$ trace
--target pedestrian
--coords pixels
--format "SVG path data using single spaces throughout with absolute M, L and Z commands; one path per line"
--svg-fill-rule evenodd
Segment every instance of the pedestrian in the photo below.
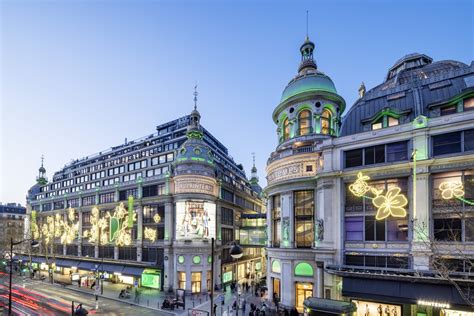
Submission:
M 213 308 L 213 315 L 216 315 L 217 308 L 217 304 L 214 303 Z
M 246 305 L 246 301 L 244 297 L 242 304 L 242 307 L 243 315 L 245 315 Z
M 299 314 L 296 308 L 297 307 L 293 307 L 290 313 L 290 316 L 298 316 Z

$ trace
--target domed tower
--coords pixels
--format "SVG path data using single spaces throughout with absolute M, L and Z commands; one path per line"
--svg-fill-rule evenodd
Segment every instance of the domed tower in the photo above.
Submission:
M 338 94 L 331 78 L 319 70 L 314 59 L 315 44 L 307 37 L 300 48 L 301 60 L 297 74 L 284 89 L 280 102 L 272 113 L 273 119 L 277 125 L 278 145 L 268 160 L 266 169 L 267 177 L 267 186 L 264 191 L 268 197 L 267 212 L 267 253 L 269 262 L 267 272 L 268 279 L 273 281 L 268 283 L 269 293 L 277 293 L 281 305 L 289 309 L 296 307 L 302 314 L 304 297 L 313 296 L 321 298 L 325 296 L 335 297 L 324 293 L 334 292 L 334 281 L 331 276 L 325 276 L 324 266 L 335 263 L 336 239 L 333 227 L 337 227 L 337 218 L 333 211 L 336 205 L 333 197 L 336 189 L 335 181 L 324 175 L 324 170 L 329 169 L 332 161 L 329 146 L 322 146 L 330 142 L 331 138 L 339 136 L 341 116 L 345 108 L 345 100 Z
M 37 179 L 36 179 L 38 184 L 40 185 L 44 185 L 48 182 L 45 173 L 46 175 L 46 170 L 44 167 L 44 156 L 42 156 L 41 159 L 41 167 L 38 169 L 39 173 Z
M 345 108 L 345 102 L 343 98 L 338 95 L 334 84 L 330 77 L 319 70 L 313 56 L 315 45 L 307 36 L 300 48 L 301 60 L 297 74 L 287 85 L 282 94 L 280 102 L 273 112 L 273 119 L 277 126 L 278 139 L 279 145 L 277 149 L 295 146 L 313 145 L 316 140 L 323 138 L 339 136 L 340 118 Z

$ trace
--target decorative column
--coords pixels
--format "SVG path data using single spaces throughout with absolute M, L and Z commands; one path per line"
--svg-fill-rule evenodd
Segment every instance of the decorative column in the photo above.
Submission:
M 267 222 L 266 232 L 267 236 L 267 245 L 268 247 L 272 247 L 273 238 L 273 227 L 272 223 L 273 217 L 273 201 L 272 196 L 270 196 L 267 201 L 267 214 L 266 218 Z M 268 292 L 271 293 L 273 292 Z
M 416 185 L 412 185 L 412 201 L 416 202 L 411 204 L 412 213 L 411 211 L 412 221 L 412 245 L 413 269 L 418 270 L 429 270 L 429 259 L 431 254 L 430 231 L 430 187 L 429 173 L 426 172 L 422 173 L 417 171 L 416 179 Z M 422 171 L 421 168 L 417 170 Z
M 295 248 L 294 233 L 294 228 L 295 222 L 294 218 L 293 201 L 293 194 L 292 191 L 281 194 L 281 212 L 282 216 L 281 225 L 281 239 L 280 248 Z
M 67 246 L 65 242 L 63 245 L 63 255 L 66 256 L 67 254 Z M 68 223 L 68 216 L 67 211 L 64 215 L 63 213 L 63 219 L 65 223 Z
M 165 202 L 165 229 L 164 244 L 167 245 L 171 245 L 174 238 L 174 228 L 175 230 L 174 224 L 173 203 L 169 202 Z
M 78 250 L 77 254 L 79 257 L 82 256 L 82 222 L 83 224 L 82 215 L 82 210 L 83 209 L 79 208 L 78 213 Z
M 316 265 L 317 265 L 316 276 L 316 283 L 314 287 L 316 288 L 315 294 L 317 298 L 324 298 L 324 262 L 317 262 Z
M 294 273 L 291 260 L 285 261 L 287 260 L 281 260 L 281 275 L 286 277 L 280 278 L 281 294 L 281 304 L 287 307 L 291 307 L 295 305 L 295 285 L 293 281 L 293 277 Z
M 164 250 L 164 268 L 163 275 L 164 279 L 163 284 L 163 290 L 169 292 L 173 291 L 175 282 L 174 281 L 176 277 L 175 276 L 176 271 L 174 254 L 172 248 L 165 247 Z
M 118 260 L 119 258 L 119 248 L 118 246 L 114 246 L 114 260 Z
M 143 207 L 141 203 L 142 202 L 140 202 L 137 208 L 137 238 L 136 242 L 137 256 L 137 262 L 141 262 L 142 261 L 142 257 L 143 237 Z

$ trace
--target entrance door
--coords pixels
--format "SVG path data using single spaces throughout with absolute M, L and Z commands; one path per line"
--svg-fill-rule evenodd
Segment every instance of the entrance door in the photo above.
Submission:
M 304 308 L 303 303 L 306 298 L 311 297 L 312 297 L 313 293 L 313 284 L 311 283 L 303 283 L 297 282 L 295 287 L 296 299 L 296 304 L 295 304 L 298 311 L 298 312 L 303 313 Z
M 278 300 L 282 300 L 281 299 L 280 279 L 276 278 L 273 278 L 273 292 L 277 295 L 278 299 Z M 270 292 L 269 296 L 271 294 Z M 276 301 L 275 303 L 277 303 Z

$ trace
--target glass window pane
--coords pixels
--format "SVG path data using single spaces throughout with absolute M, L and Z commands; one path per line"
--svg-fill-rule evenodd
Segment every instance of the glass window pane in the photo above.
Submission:
M 388 126 L 394 126 L 399 125 L 399 119 L 389 116 L 388 117 Z
M 461 152 L 461 132 L 456 132 L 452 133 L 444 134 L 441 135 L 433 136 L 432 140 L 433 142 L 433 154 L 434 156 L 446 154 L 453 153 Z
M 345 167 L 348 168 L 352 167 L 361 166 L 362 164 L 362 149 L 357 149 L 355 150 L 346 151 L 345 154 Z
M 468 130 L 464 131 L 464 151 L 473 151 L 474 149 L 474 130 Z
M 407 160 L 408 159 L 408 155 L 407 142 L 399 142 L 395 143 L 389 144 L 387 146 L 387 162 L 394 162 L 398 161 Z

